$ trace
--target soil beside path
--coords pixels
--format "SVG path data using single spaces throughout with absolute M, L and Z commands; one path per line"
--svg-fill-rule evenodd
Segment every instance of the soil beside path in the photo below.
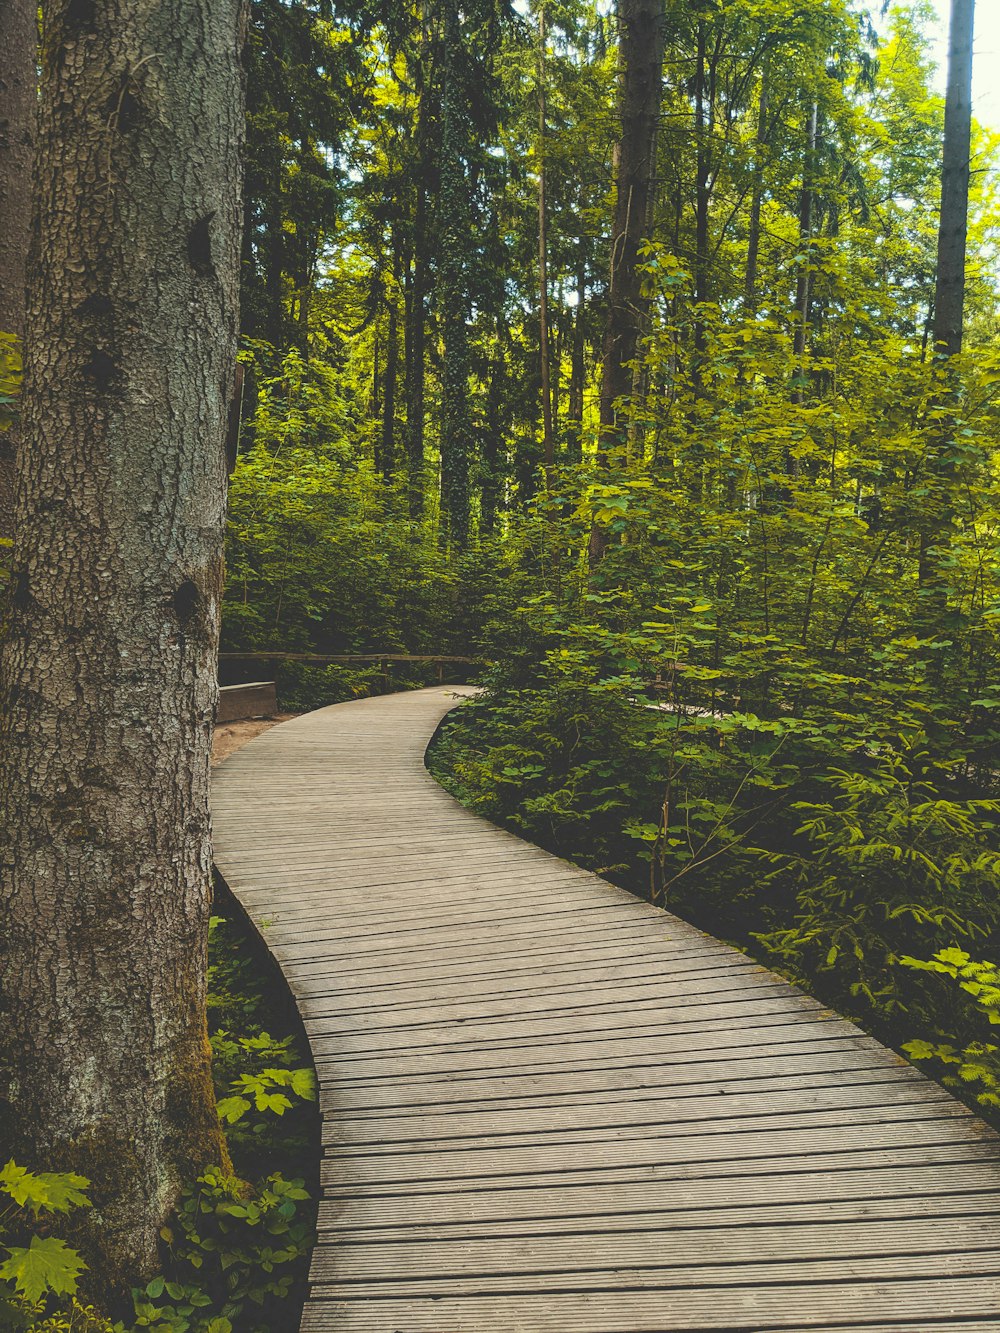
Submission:
M 215 728 L 211 761 L 213 767 L 227 758 L 251 740 L 274 726 L 298 716 L 296 713 L 279 713 L 269 718 L 242 720 L 220 724 Z

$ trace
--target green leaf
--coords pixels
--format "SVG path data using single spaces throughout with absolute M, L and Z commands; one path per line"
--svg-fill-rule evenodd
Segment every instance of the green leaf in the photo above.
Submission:
M 305 1100 L 315 1100 L 316 1092 L 316 1082 L 314 1072 L 309 1069 L 300 1069 L 292 1072 L 291 1086 L 294 1093 Z
M 227 1123 L 232 1124 L 240 1120 L 245 1113 L 250 1110 L 251 1104 L 246 1098 L 238 1096 L 232 1096 L 221 1099 L 217 1104 L 217 1112 L 220 1119 Z
M 9 1256 L 0 1267 L 0 1277 L 14 1282 L 16 1291 L 28 1301 L 37 1302 L 48 1290 L 58 1294 L 72 1294 L 76 1292 L 80 1273 L 86 1266 L 78 1253 L 59 1239 L 53 1237 L 43 1238 L 35 1236 L 28 1247 L 9 1247 Z
M 30 1208 L 36 1216 L 43 1211 L 69 1212 L 74 1206 L 88 1206 L 91 1200 L 81 1191 L 90 1184 L 88 1178 L 71 1173 L 33 1173 L 17 1165 L 11 1159 L 0 1171 L 0 1189 L 7 1194 L 20 1206 Z

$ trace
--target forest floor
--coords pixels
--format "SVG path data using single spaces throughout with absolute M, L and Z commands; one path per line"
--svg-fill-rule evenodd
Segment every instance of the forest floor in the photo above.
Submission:
M 225 723 L 215 727 L 211 761 L 213 766 L 221 762 L 250 741 L 268 729 L 298 715 L 294 713 L 279 713 L 269 718 L 241 720 Z

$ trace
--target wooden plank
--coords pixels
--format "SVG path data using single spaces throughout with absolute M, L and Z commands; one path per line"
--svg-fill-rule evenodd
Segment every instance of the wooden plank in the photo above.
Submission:
M 930 1255 L 938 1272 L 954 1263 L 953 1271 L 1000 1273 L 1000 1215 L 950 1218 L 947 1251 L 941 1252 L 942 1230 L 936 1219 L 895 1219 L 890 1227 L 884 1222 L 819 1222 L 773 1226 L 759 1222 L 751 1227 L 669 1227 L 658 1231 L 491 1238 L 483 1240 L 380 1242 L 326 1244 L 316 1249 L 311 1276 L 313 1283 L 339 1285 L 344 1295 L 355 1282 L 357 1295 L 377 1295 L 369 1284 L 375 1282 L 412 1292 L 448 1295 L 458 1282 L 474 1292 L 516 1290 L 528 1281 L 538 1289 L 606 1287 L 610 1275 L 615 1286 L 629 1287 L 734 1283 L 796 1280 L 788 1262 L 801 1260 L 818 1277 L 859 1276 L 866 1261 L 873 1276 L 924 1275 Z
M 321 1300 L 315 1293 L 304 1311 L 301 1333 L 481 1333 L 627 1333 L 671 1333 L 676 1330 L 722 1330 L 758 1333 L 775 1329 L 799 1330 L 843 1326 L 846 1321 L 890 1322 L 901 1313 L 920 1311 L 920 1333 L 934 1333 L 938 1319 L 996 1318 L 998 1287 L 996 1275 L 823 1283 L 802 1275 L 802 1281 L 789 1285 L 722 1289 L 711 1286 L 671 1292 L 667 1300 L 657 1291 L 534 1293 L 490 1297 L 450 1296 L 435 1300 Z
M 830 1127 L 778 1129 L 771 1133 L 741 1127 L 717 1133 L 681 1133 L 668 1137 L 605 1141 L 583 1153 L 575 1141 L 525 1146 L 468 1148 L 463 1146 L 440 1152 L 388 1152 L 362 1158 L 339 1152 L 322 1160 L 320 1178 L 325 1188 L 379 1189 L 389 1183 L 403 1190 L 425 1182 L 476 1181 L 498 1177 L 557 1175 L 579 1176 L 580 1172 L 627 1168 L 654 1170 L 705 1164 L 717 1173 L 728 1164 L 741 1168 L 754 1159 L 775 1162 L 784 1159 L 893 1148 L 949 1145 L 968 1141 L 971 1117 L 957 1102 L 949 1114 L 936 1105 L 920 1120 L 873 1121 L 862 1125 L 836 1124 Z M 996 1154 L 1000 1149 L 990 1142 L 989 1150 Z
M 546 1098 L 572 1093 L 591 1095 L 597 1091 L 618 1096 L 623 1088 L 647 1089 L 663 1086 L 726 1084 L 730 1078 L 765 1077 L 777 1068 L 792 1070 L 810 1068 L 826 1073 L 841 1069 L 855 1069 L 867 1054 L 863 1048 L 845 1042 L 833 1044 L 773 1045 L 763 1054 L 746 1053 L 734 1070 L 721 1062 L 693 1055 L 683 1061 L 667 1063 L 656 1057 L 622 1067 L 621 1059 L 601 1065 L 568 1061 L 553 1065 L 495 1070 L 490 1067 L 441 1073 L 430 1070 L 418 1075 L 406 1069 L 380 1069 L 376 1056 L 347 1065 L 343 1062 L 318 1063 L 322 1105 L 371 1108 L 402 1105 L 476 1104 L 491 1100 L 525 1099 L 529 1094 Z
M 771 1171 L 629 1180 L 586 1179 L 576 1189 L 553 1183 L 527 1186 L 488 1184 L 475 1191 L 430 1190 L 419 1193 L 358 1195 L 326 1193 L 319 1204 L 321 1225 L 328 1229 L 381 1231 L 386 1228 L 411 1231 L 437 1227 L 459 1228 L 466 1234 L 489 1234 L 489 1229 L 534 1228 L 545 1233 L 565 1227 L 591 1229 L 616 1217 L 631 1218 L 640 1229 L 646 1217 L 667 1213 L 704 1220 L 737 1211 L 750 1225 L 758 1209 L 796 1210 L 815 1201 L 847 1201 L 860 1207 L 875 1199 L 902 1200 L 911 1206 L 920 1198 L 932 1209 L 941 1196 L 951 1193 L 969 1197 L 965 1207 L 973 1213 L 984 1176 L 983 1162 L 955 1159 L 961 1148 L 949 1155 L 938 1151 L 929 1162 L 897 1150 L 892 1161 L 872 1158 L 853 1164 L 836 1163 L 831 1169 L 809 1162 L 798 1171 Z
M 810 1178 L 811 1189 L 803 1189 L 800 1180 L 790 1198 L 772 1202 L 746 1203 L 742 1191 L 729 1203 L 714 1195 L 699 1208 L 695 1199 L 674 1208 L 639 1207 L 615 1213 L 588 1196 L 581 1202 L 587 1210 L 554 1214 L 545 1202 L 554 1196 L 543 1192 L 539 1201 L 519 1199 L 520 1211 L 512 1216 L 491 1216 L 479 1196 L 457 1195 L 479 1206 L 446 1220 L 420 1218 L 383 1221 L 381 1207 L 377 1218 L 370 1218 L 351 1201 L 325 1198 L 319 1203 L 319 1230 L 336 1233 L 338 1244 L 360 1244 L 391 1241 L 398 1243 L 539 1236 L 544 1237 L 622 1232 L 639 1236 L 651 1231 L 690 1227 L 743 1228 L 749 1233 L 758 1226 L 821 1222 L 895 1222 L 923 1218 L 997 1216 L 1000 1212 L 1000 1190 L 976 1191 L 976 1173 L 967 1167 L 939 1168 L 921 1171 L 872 1173 L 865 1178 L 862 1198 L 851 1197 L 851 1185 L 844 1186 L 846 1173 Z M 633 1192 L 629 1202 L 648 1205 L 647 1191 Z M 622 1207 L 621 1186 L 614 1202 Z M 770 1180 L 781 1184 L 788 1178 L 776 1177 Z M 567 1191 L 557 1199 L 564 1204 Z
M 515 1111 L 485 1108 L 459 1114 L 446 1111 L 420 1116 L 369 1117 L 363 1120 L 329 1118 L 323 1125 L 323 1142 L 332 1146 L 381 1149 L 388 1144 L 447 1143 L 465 1139 L 476 1141 L 539 1134 L 590 1134 L 608 1127 L 624 1132 L 648 1126 L 656 1133 L 670 1132 L 678 1126 L 719 1118 L 731 1122 L 753 1116 L 767 1117 L 901 1104 L 918 1115 L 929 1102 L 947 1102 L 947 1094 L 932 1083 L 917 1089 L 904 1080 L 885 1083 L 848 1084 L 792 1089 L 782 1093 L 768 1085 L 754 1093 L 734 1094 L 727 1090 L 713 1095 L 678 1097 L 666 1089 L 641 1099 L 598 1103 L 586 1102 Z

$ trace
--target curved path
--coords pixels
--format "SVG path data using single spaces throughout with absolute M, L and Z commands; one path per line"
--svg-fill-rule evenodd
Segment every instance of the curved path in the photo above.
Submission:
M 423 768 L 424 747 L 457 694 L 447 687 L 350 703 L 314 712 L 266 732 L 215 771 L 216 860 L 224 878 L 258 921 L 298 1000 L 319 1069 L 325 1141 L 320 1226 L 302 1333 L 658 1333 L 668 1330 L 1000 1330 L 1000 1141 L 979 1119 L 885 1048 L 751 961 L 676 919 L 478 819 L 438 787 Z

